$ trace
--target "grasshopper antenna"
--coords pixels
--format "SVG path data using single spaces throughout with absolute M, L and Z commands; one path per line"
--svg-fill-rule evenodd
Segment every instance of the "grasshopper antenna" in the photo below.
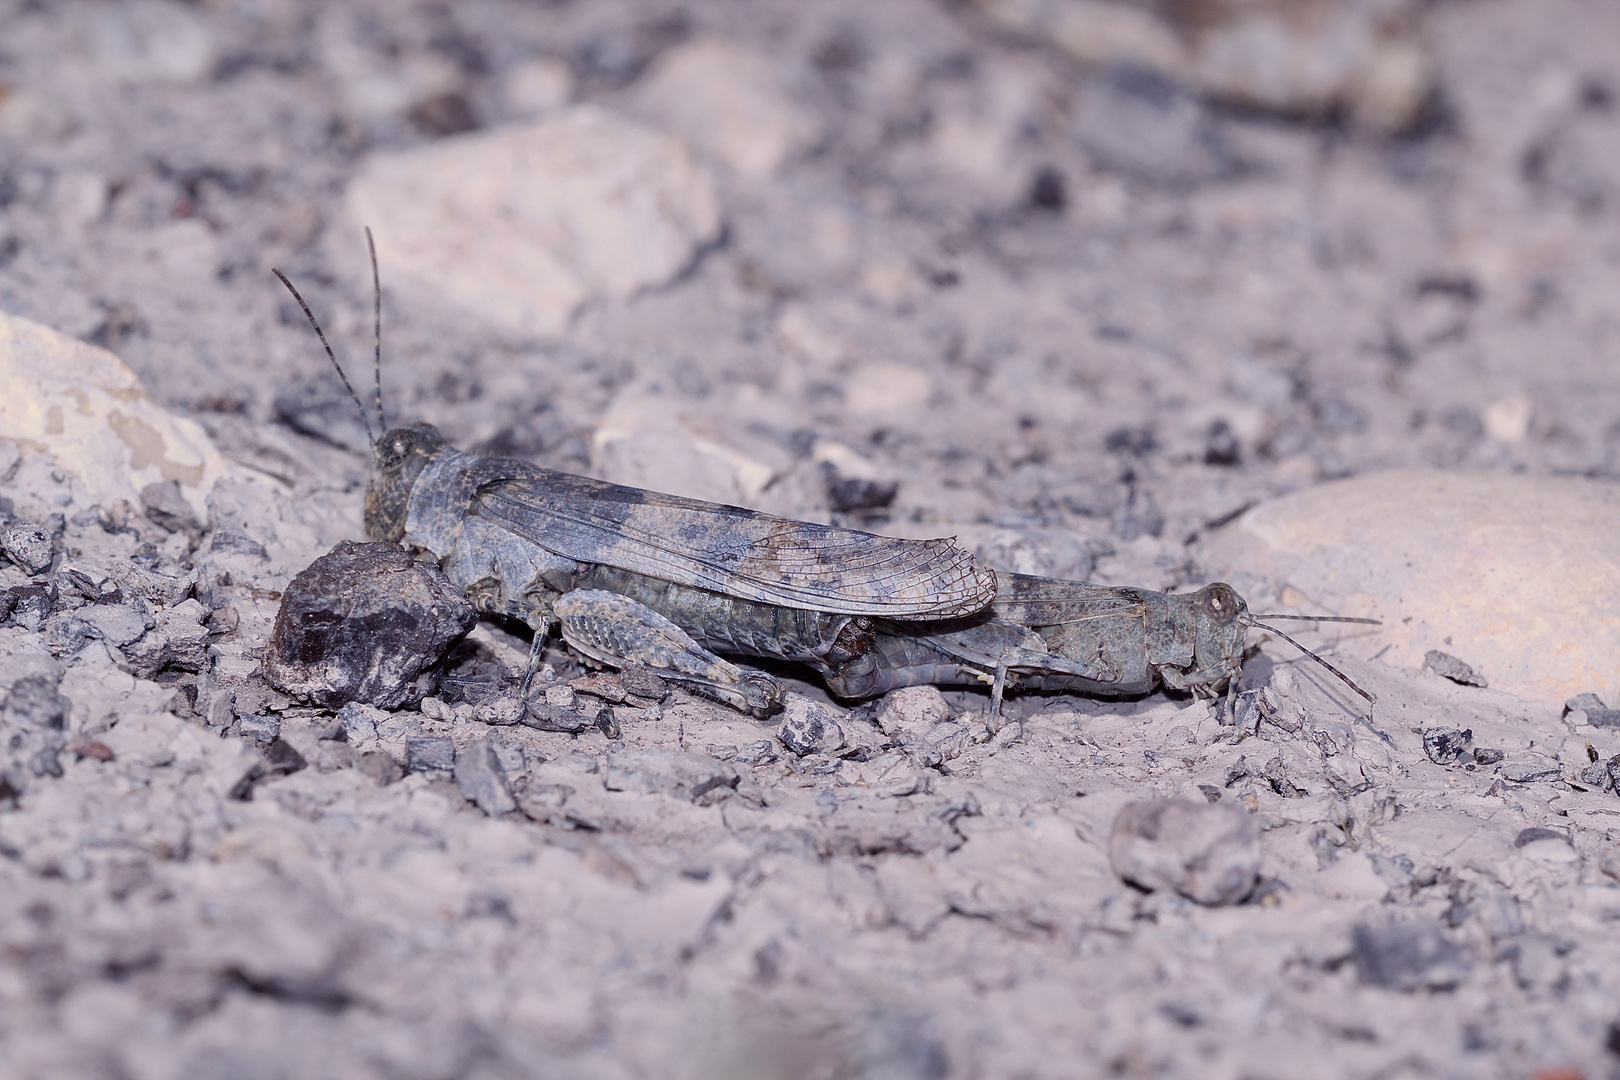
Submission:
M 1250 619 L 1287 619 L 1305 621 L 1350 623 L 1372 625 L 1383 625 L 1380 620 L 1368 618 L 1317 616 L 1286 614 L 1252 614 Z
M 383 406 L 381 379 L 381 310 L 380 277 L 374 242 L 371 229 L 366 225 L 365 230 L 374 282 L 374 395 L 379 431 L 386 432 L 387 428 Z
M 1374 695 L 1362 688 L 1353 680 L 1318 654 L 1276 628 L 1256 621 L 1260 617 L 1250 616 L 1249 625 L 1271 632 L 1283 639 L 1329 671 L 1371 704 L 1375 704 L 1377 699 Z M 1329 620 L 1325 618 L 1320 621 L 1337 621 L 1378 624 L 1376 620 L 1343 618 Z M 1309 618 L 1302 616 L 1281 616 L 1287 618 Z M 1277 616 L 1260 616 L 1269 618 Z
M 278 269 L 272 267 L 272 272 L 289 291 L 300 307 L 316 333 L 340 379 L 359 409 L 368 437 L 368 442 L 375 446 L 377 438 L 373 431 L 369 416 L 361 401 L 336 358 L 334 353 L 310 308 L 288 278 Z M 380 293 L 378 303 L 380 309 Z

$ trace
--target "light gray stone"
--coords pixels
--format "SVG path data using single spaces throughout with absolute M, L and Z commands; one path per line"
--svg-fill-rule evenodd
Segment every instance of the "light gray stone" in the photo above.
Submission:
M 1111 867 L 1124 880 L 1150 890 L 1170 890 L 1204 905 L 1218 906 L 1239 902 L 1248 896 L 1257 882 L 1260 864 L 1260 828 L 1254 816 L 1228 802 L 1210 803 L 1179 799 L 1164 799 L 1129 803 L 1116 815 L 1108 845 Z

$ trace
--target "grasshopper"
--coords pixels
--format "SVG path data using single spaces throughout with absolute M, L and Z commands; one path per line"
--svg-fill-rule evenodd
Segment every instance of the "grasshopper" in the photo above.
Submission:
M 364 513 L 367 533 L 373 540 L 399 542 L 429 554 L 481 612 L 526 622 L 535 637 L 523 690 L 525 697 L 553 623 L 572 648 L 598 662 L 621 667 L 634 661 L 758 716 L 769 715 L 783 700 L 781 683 L 767 673 L 738 668 L 692 637 L 690 623 L 724 628 L 712 638 L 734 652 L 835 667 L 855 660 L 872 646 L 871 618 L 893 624 L 967 616 L 995 598 L 995 577 L 949 539 L 907 540 L 781 518 L 747 509 L 647 491 L 545 469 L 523 461 L 477 456 L 454 449 L 430 424 L 387 426 L 381 396 L 381 294 L 374 247 L 369 230 L 375 297 L 375 429 L 312 312 L 285 275 L 273 270 L 303 310 L 361 413 L 373 453 Z
M 870 697 L 907 685 L 991 685 L 991 717 L 999 716 L 1003 692 L 1014 687 L 1045 691 L 1072 691 L 1107 697 L 1140 696 L 1160 686 L 1211 699 L 1226 691 L 1229 707 L 1244 660 L 1247 632 L 1254 627 L 1279 635 L 1339 678 L 1370 703 L 1377 699 L 1323 658 L 1261 619 L 1295 619 L 1380 625 L 1373 619 L 1252 613 L 1233 587 L 1219 581 L 1188 594 L 1167 594 L 1137 587 L 1119 587 L 1017 574 L 1001 574 L 995 601 L 983 613 L 937 624 L 879 625 L 872 646 L 857 663 L 824 675 L 832 692 L 850 698 Z
M 273 271 L 298 302 L 362 415 L 373 451 L 364 515 L 367 532 L 374 540 L 400 542 L 431 554 L 480 611 L 525 622 L 535 633 L 524 696 L 553 623 L 574 650 L 610 667 L 636 662 L 761 717 L 779 708 L 784 690 L 772 675 L 731 665 L 720 653 L 798 662 L 816 669 L 835 695 L 859 700 L 910 684 L 990 684 L 993 718 L 1007 689 L 1065 690 L 1103 696 L 1135 696 L 1161 685 L 1210 698 L 1233 691 L 1251 626 L 1278 633 L 1370 700 L 1374 699 L 1326 661 L 1259 619 L 1310 616 L 1254 616 L 1232 587 L 1218 582 L 1186 595 L 986 571 L 949 540 L 912 541 L 786 519 L 736 507 L 667 495 L 456 450 L 429 424 L 387 427 L 382 405 L 380 279 L 369 229 L 375 297 L 375 406 L 379 435 L 308 306 L 284 274 Z

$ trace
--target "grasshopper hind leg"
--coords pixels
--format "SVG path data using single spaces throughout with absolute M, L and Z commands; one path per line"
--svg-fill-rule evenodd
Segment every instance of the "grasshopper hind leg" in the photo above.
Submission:
M 637 662 L 674 681 L 688 684 L 724 702 L 761 718 L 780 709 L 784 693 L 781 683 L 767 673 L 740 668 L 699 645 L 685 630 L 650 608 L 622 595 L 601 590 L 577 590 L 566 593 L 552 605 L 552 613 L 558 620 L 564 640 L 577 651 L 601 663 L 620 668 Z

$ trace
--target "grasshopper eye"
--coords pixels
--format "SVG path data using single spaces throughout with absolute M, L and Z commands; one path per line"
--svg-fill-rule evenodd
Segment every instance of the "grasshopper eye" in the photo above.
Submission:
M 1238 614 L 1240 602 L 1235 592 L 1225 584 L 1217 583 L 1203 589 L 1201 604 L 1204 612 L 1215 624 L 1223 626 L 1230 624 Z

